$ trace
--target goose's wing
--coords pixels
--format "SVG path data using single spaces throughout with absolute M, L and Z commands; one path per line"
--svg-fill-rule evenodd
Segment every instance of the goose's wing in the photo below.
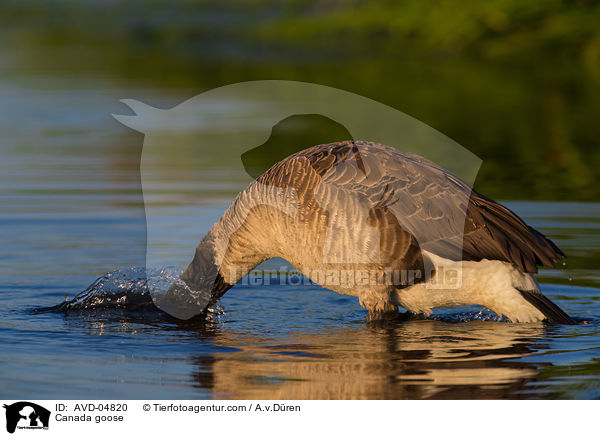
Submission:
M 377 144 L 359 141 L 347 141 L 338 143 L 319 145 L 299 152 L 287 159 L 306 158 L 323 182 L 361 195 L 369 209 L 380 208 L 393 212 L 398 225 L 384 227 L 392 232 L 399 228 L 413 236 L 421 248 L 454 260 L 477 260 L 488 259 L 509 262 L 524 272 L 535 273 L 538 266 L 553 266 L 559 256 L 565 256 L 553 242 L 531 227 L 506 207 L 476 192 L 466 183 L 445 169 L 422 157 Z
M 370 202 L 369 195 L 373 195 L 364 183 L 354 183 L 353 179 L 363 181 L 344 159 L 349 155 L 345 152 L 352 149 L 343 145 L 332 148 L 328 146 L 317 146 L 295 154 L 277 163 L 250 185 L 249 190 L 266 193 L 274 187 L 285 190 L 293 189 L 297 219 L 308 225 L 309 233 L 305 236 L 325 254 L 324 262 L 345 263 L 356 265 L 376 264 L 386 269 L 410 272 L 413 276 L 399 279 L 406 279 L 406 283 L 395 283 L 402 288 L 410 280 L 414 283 L 425 280 L 426 274 L 424 259 L 415 236 L 406 230 L 399 222 L 394 212 L 383 202 Z

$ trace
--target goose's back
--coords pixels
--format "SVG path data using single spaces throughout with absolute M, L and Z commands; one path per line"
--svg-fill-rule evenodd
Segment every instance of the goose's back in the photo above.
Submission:
M 325 263 L 352 264 L 378 263 L 383 266 L 423 269 L 422 249 L 452 260 L 499 260 L 508 262 L 525 272 L 537 272 L 537 265 L 552 266 L 562 253 L 552 242 L 523 222 L 517 215 L 498 203 L 476 192 L 466 183 L 445 169 L 422 157 L 376 143 L 360 141 L 347 141 L 318 145 L 296 153 L 277 163 L 253 182 L 236 200 L 225 218 L 237 229 L 253 215 L 256 222 L 248 239 L 260 235 L 263 245 L 268 238 L 269 249 L 306 261 L 312 256 L 312 264 Z

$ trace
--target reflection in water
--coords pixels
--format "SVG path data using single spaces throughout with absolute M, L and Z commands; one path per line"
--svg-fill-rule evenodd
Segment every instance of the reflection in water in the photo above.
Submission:
M 503 398 L 519 396 L 518 392 L 528 382 L 535 379 L 538 369 L 532 364 L 509 361 L 530 354 L 529 343 L 545 333 L 542 325 L 513 325 L 505 323 L 474 322 L 462 325 L 454 325 L 433 321 L 412 321 L 376 327 L 345 328 L 325 334 L 295 335 L 283 340 L 279 337 L 276 342 L 222 332 L 216 336 L 216 344 L 242 349 L 236 353 L 216 353 L 209 358 L 197 357 L 198 371 L 194 374 L 199 387 L 210 388 L 217 398 L 262 399 L 384 399 Z
M 200 343 L 204 344 L 200 353 L 192 354 L 191 385 L 216 399 L 268 399 L 272 400 L 313 399 L 467 399 L 540 397 L 541 392 L 527 391 L 538 377 L 542 365 L 521 360 L 545 347 L 534 342 L 545 337 L 548 327 L 542 324 L 513 324 L 501 322 L 473 321 L 466 323 L 452 323 L 428 320 L 403 321 L 387 321 L 373 325 L 357 322 L 338 329 L 307 334 L 299 333 L 275 337 L 234 331 L 218 320 L 221 314 L 215 311 L 204 321 L 182 321 L 157 313 L 148 312 L 133 314 L 105 312 L 103 316 L 97 312 L 65 315 L 69 329 L 87 329 L 91 335 L 108 335 L 117 333 L 144 334 L 150 330 L 186 342 L 191 348 Z
M 542 324 L 516 324 L 494 321 L 498 317 L 486 311 L 447 309 L 426 320 L 398 320 L 364 324 L 364 313 L 350 297 L 342 297 L 315 286 L 265 286 L 238 286 L 222 303 L 227 313 L 220 306 L 214 307 L 204 320 L 199 317 L 186 321 L 176 319 L 159 310 L 146 307 L 140 311 L 135 297 L 133 306 L 112 305 L 79 305 L 64 313 L 68 331 L 86 332 L 90 336 L 123 338 L 128 351 L 122 358 L 132 366 L 145 361 L 169 371 L 160 380 L 177 380 L 177 390 L 184 384 L 187 392 L 196 392 L 204 398 L 259 399 L 428 399 L 541 398 L 556 396 L 556 375 L 563 377 L 561 353 L 588 353 L 593 350 L 598 327 L 596 322 L 574 326 L 549 326 Z M 573 292 L 566 308 L 575 315 L 589 312 L 589 305 L 579 305 L 591 298 L 582 289 L 577 294 Z M 185 368 L 177 367 L 173 362 L 185 363 Z M 75 298 L 80 304 L 90 300 Z M 165 358 L 171 363 L 164 367 Z
M 434 319 L 364 323 L 365 312 L 349 297 L 339 296 L 319 287 L 301 286 L 238 287 L 203 319 L 178 320 L 158 310 L 100 306 L 91 309 L 66 311 L 59 314 L 47 311 L 27 316 L 27 320 L 55 329 L 65 321 L 61 334 L 48 333 L 53 348 L 69 349 L 70 360 L 66 368 L 62 354 L 48 360 L 46 368 L 65 368 L 57 382 L 71 396 L 91 395 L 82 387 L 94 386 L 109 397 L 144 397 L 289 400 L 294 399 L 461 399 L 536 398 L 597 398 L 598 392 L 600 319 L 596 316 L 599 300 L 596 289 L 559 287 L 556 292 L 569 297 L 564 306 L 582 323 L 574 326 L 497 322 L 476 308 L 438 311 Z M 29 348 L 44 348 L 45 335 L 38 341 L 26 330 Z M 21 372 L 32 364 L 30 360 L 17 361 Z M 102 363 L 114 357 L 117 363 L 108 366 Z M 90 356 L 98 359 L 99 365 L 90 364 Z M 547 287 L 552 297 L 554 288 Z

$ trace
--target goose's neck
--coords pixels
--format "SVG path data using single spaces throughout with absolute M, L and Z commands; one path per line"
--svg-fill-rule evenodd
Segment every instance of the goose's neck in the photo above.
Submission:
M 184 272 L 181 277 L 188 285 L 191 289 L 200 290 L 204 290 L 212 288 L 219 271 L 219 266 L 217 259 L 214 243 L 214 239 L 209 232 L 198 245 L 195 251 L 194 257 Z
M 227 232 L 220 221 L 214 225 L 210 231 L 202 240 L 196 249 L 194 257 L 181 277 L 192 289 L 212 289 L 213 299 L 215 301 L 259 264 L 272 256 L 268 255 L 263 248 L 258 234 L 252 236 L 247 232 L 238 230 L 232 233 Z

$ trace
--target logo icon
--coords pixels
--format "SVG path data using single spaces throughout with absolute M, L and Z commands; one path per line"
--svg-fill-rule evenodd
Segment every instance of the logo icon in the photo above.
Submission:
M 2 405 L 6 410 L 6 428 L 9 433 L 14 433 L 16 428 L 23 429 L 48 429 L 50 416 L 51 412 L 45 408 L 34 403 L 22 401 L 7 405 Z
M 248 229 L 268 229 L 268 217 L 277 217 L 278 228 L 312 229 L 306 233 L 318 238 L 300 273 L 316 283 L 340 293 L 372 294 L 374 289 L 389 289 L 392 283 L 403 286 L 425 280 L 432 270 L 419 255 L 399 256 L 399 250 L 441 252 L 450 259 L 462 257 L 462 243 L 470 189 L 482 160 L 435 129 L 389 106 L 343 90 L 305 82 L 264 80 L 236 83 L 206 91 L 169 109 L 159 109 L 133 99 L 121 100 L 133 111 L 134 115 L 113 115 L 116 120 L 145 135 L 140 165 L 147 231 L 146 271 L 156 271 L 157 266 L 175 263 L 180 267 L 149 275 L 146 284 L 156 307 L 179 319 L 189 319 L 199 314 L 257 266 L 251 262 L 263 256 L 245 253 L 238 246 L 243 240 L 250 251 L 273 238 Z M 237 205 L 203 232 L 195 229 L 196 237 L 187 238 L 187 248 L 165 242 L 177 238 L 201 210 L 197 209 L 205 199 L 215 198 L 216 191 Z M 427 286 L 458 287 L 461 281 L 456 267 L 428 282 Z M 185 185 L 185 203 L 165 199 Z M 448 169 L 467 183 L 448 178 L 438 166 Z M 196 253 L 196 262 L 186 268 L 190 253 Z M 225 168 L 228 175 L 226 185 L 218 181 Z M 383 290 L 372 301 L 388 298 Z M 296 254 L 291 242 L 288 247 L 292 255 Z M 279 164 L 268 176 L 260 177 Z M 406 264 L 398 260 L 412 259 Z M 399 240 L 412 242 L 400 245 Z M 430 222 L 441 224 L 433 228 Z

